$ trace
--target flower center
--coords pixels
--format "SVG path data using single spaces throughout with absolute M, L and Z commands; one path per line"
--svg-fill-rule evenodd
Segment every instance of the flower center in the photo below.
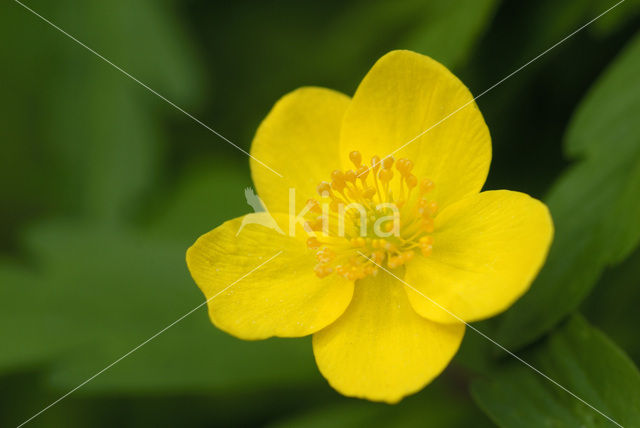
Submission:
M 336 273 L 350 280 L 357 280 L 377 273 L 379 265 L 392 269 L 403 265 L 413 258 L 417 252 L 426 257 L 431 254 L 433 243 L 434 217 L 437 211 L 437 204 L 429 195 L 434 186 L 433 182 L 427 178 L 418 179 L 412 172 L 414 164 L 410 159 L 402 158 L 395 161 L 392 155 L 381 160 L 378 156 L 372 157 L 370 165 L 363 164 L 360 152 L 354 151 L 348 154 L 355 168 L 346 171 L 336 170 L 331 173 L 331 182 L 323 181 L 318 186 L 319 199 L 310 199 L 307 203 L 308 211 L 306 226 L 315 233 L 307 241 L 308 248 L 315 251 L 318 262 L 314 269 L 319 278 Z

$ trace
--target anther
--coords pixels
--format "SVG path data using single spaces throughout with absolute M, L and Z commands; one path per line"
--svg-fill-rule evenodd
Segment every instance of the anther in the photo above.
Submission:
M 376 155 L 374 155 L 371 160 L 371 164 L 374 171 L 375 172 L 377 172 L 380 167 L 380 158 Z
M 430 236 L 424 236 L 419 239 L 419 245 L 429 245 L 433 244 L 433 238 Z
M 309 206 L 310 211 L 313 212 L 317 213 L 321 213 L 321 209 L 320 204 L 317 200 L 313 199 L 308 199 L 306 205 Z
M 344 181 L 344 175 L 343 171 L 339 170 L 334 170 L 331 174 L 331 179 L 336 182 Z
M 412 174 L 410 173 L 405 176 L 405 181 L 408 187 L 408 188 L 412 189 L 413 188 L 417 185 L 417 178 Z
M 434 183 L 429 179 L 425 178 L 421 180 L 420 184 L 420 188 L 421 192 L 426 193 L 430 191 L 434 188 Z
M 393 165 L 394 161 L 394 160 L 393 156 L 389 156 L 382 160 L 382 167 L 387 170 L 391 169 Z
M 434 224 L 433 219 L 429 218 L 423 218 L 421 222 L 421 226 L 422 230 L 428 233 L 432 233 L 434 230 Z
M 327 276 L 333 272 L 333 270 L 331 267 L 321 264 L 317 264 L 314 268 L 314 270 L 316 274 L 319 278 L 323 278 Z
M 355 183 L 357 177 L 356 172 L 352 170 L 349 170 L 344 173 L 344 179 L 349 182 L 354 183 Z
M 371 255 L 371 260 L 377 264 L 381 264 L 383 262 L 384 258 L 384 252 L 380 251 L 374 251 Z
M 413 250 L 409 250 L 409 251 L 402 253 L 402 257 L 405 263 L 413 259 L 415 255 L 415 253 Z
M 376 192 L 375 188 L 371 187 L 368 187 L 363 190 L 362 194 L 366 199 L 370 199 L 374 196 Z
M 433 245 L 433 238 L 430 236 L 424 236 L 419 239 L 419 241 L 418 245 L 420 249 L 423 256 L 428 256 L 432 253 Z
M 369 169 L 367 166 L 363 165 L 359 167 L 357 171 L 357 177 L 361 179 L 363 183 L 366 179 L 369 173 Z
M 413 167 L 413 162 L 408 159 L 404 158 L 400 158 L 396 163 L 396 168 L 402 175 L 406 175 L 409 174 Z
M 360 167 L 362 158 L 361 153 L 358 151 L 353 151 L 349 153 L 349 157 L 352 162 L 355 166 L 356 168 Z
M 387 262 L 387 266 L 392 269 L 393 269 L 399 266 L 403 263 L 401 258 L 397 257 L 390 257 Z
M 426 257 L 430 256 L 433 248 L 431 244 L 427 244 L 429 245 L 420 246 L 421 252 L 422 255 Z
M 418 213 L 424 217 L 427 218 L 434 216 L 436 214 L 438 207 L 436 201 L 428 201 L 424 199 L 420 199 L 418 206 Z
M 318 249 L 321 245 L 321 244 L 316 237 L 311 237 L 307 239 L 306 243 L 308 248 L 313 249 Z
M 318 231 L 322 229 L 323 225 L 323 219 L 320 215 L 319 217 L 313 220 L 310 220 L 305 222 L 308 227 L 312 230 L 314 231 Z
M 332 181 L 331 186 L 332 189 L 338 192 L 341 192 L 346 186 L 346 184 L 344 180 L 340 181 L 334 181 L 336 180 Z
M 351 244 L 354 248 L 358 248 L 363 247 L 366 245 L 366 242 L 364 238 L 362 237 L 357 237 L 350 240 Z
M 316 253 L 316 257 L 320 263 L 326 264 L 330 262 L 334 259 L 335 255 L 331 250 L 325 247 L 326 248 L 322 248 Z
M 388 182 L 392 180 L 394 173 L 393 175 L 393 170 L 386 168 L 381 170 L 380 170 L 378 174 L 380 180 L 384 182 Z
M 331 186 L 328 182 L 324 181 L 322 181 L 317 187 L 317 191 L 320 196 L 328 196 L 330 193 Z

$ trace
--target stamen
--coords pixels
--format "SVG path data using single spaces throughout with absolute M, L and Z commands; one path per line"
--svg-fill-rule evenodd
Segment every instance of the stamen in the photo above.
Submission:
M 388 170 L 392 168 L 394 161 L 394 160 L 393 156 L 389 156 L 382 160 L 382 166 L 383 168 Z
M 355 183 L 357 177 L 356 172 L 352 170 L 349 170 L 344 173 L 344 178 L 347 182 L 354 183 Z
M 321 213 L 321 209 L 322 211 L 320 204 L 317 200 L 313 199 L 309 199 L 306 204 L 311 212 L 320 213 Z
M 376 155 L 375 154 L 372 158 L 371 162 L 374 172 L 377 172 L 381 165 L 380 164 L 380 158 Z
M 405 177 L 405 181 L 409 189 L 410 189 L 414 188 L 417 184 L 417 179 L 413 174 L 409 174 Z
M 425 178 L 426 179 L 422 179 L 420 183 L 420 189 L 422 193 L 427 193 L 431 191 L 434 187 L 434 183 L 430 180 Z
M 317 187 L 317 191 L 319 195 L 324 197 L 325 196 L 329 195 L 331 191 L 331 187 L 329 183 L 325 181 L 322 181 Z
M 407 158 L 394 159 L 391 155 L 381 160 L 378 156 L 372 156 L 370 165 L 363 164 L 361 152 L 353 151 L 348 155 L 355 169 L 333 171 L 330 175 L 332 182 L 323 181 L 316 188 L 323 201 L 329 203 L 328 214 L 323 212 L 321 205 L 315 198 L 307 202 L 309 209 L 305 223 L 317 234 L 307 240 L 307 247 L 314 252 L 318 262 L 314 269 L 317 276 L 322 278 L 334 273 L 353 281 L 378 273 L 378 265 L 384 265 L 393 270 L 413 260 L 417 256 L 428 257 L 432 253 L 434 243 L 432 235 L 435 227 L 434 219 L 438 210 L 438 203 L 427 195 L 435 186 L 429 178 L 418 179 L 412 172 L 415 164 Z M 345 212 L 345 206 L 352 203 L 360 204 L 362 209 L 350 209 Z M 339 213 L 344 213 L 343 226 L 338 227 Z M 323 229 L 324 221 L 329 221 L 329 229 Z M 373 176 L 373 182 L 366 182 L 369 176 Z M 390 209 L 388 203 L 395 204 L 395 209 Z M 378 236 L 376 232 L 384 232 L 384 236 Z M 412 192 L 418 186 L 419 192 Z
M 369 168 L 366 166 L 363 165 L 359 167 L 357 171 L 357 177 L 361 179 L 363 183 L 365 182 L 367 177 L 369 173 Z
M 306 243 L 308 248 L 313 249 L 318 249 L 321 245 L 322 244 L 318 241 L 317 237 L 311 237 L 307 239 Z
M 349 155 L 350 160 L 352 161 L 356 168 L 359 168 L 361 164 L 362 157 L 359 151 L 352 151 Z
M 365 189 L 364 190 L 362 193 L 363 197 L 367 198 L 365 199 L 370 199 L 376 194 L 376 190 L 374 188 L 370 187 L 369 187 Z
M 390 182 L 393 177 L 393 171 L 390 169 L 382 169 L 379 173 L 378 175 L 380 180 L 384 182 Z
M 331 173 L 331 177 L 334 182 L 340 182 L 344 181 L 344 175 L 343 171 L 339 170 L 335 170 Z

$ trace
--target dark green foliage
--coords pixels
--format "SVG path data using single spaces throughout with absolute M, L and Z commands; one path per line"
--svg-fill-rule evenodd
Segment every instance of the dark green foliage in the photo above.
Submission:
M 185 250 L 196 237 L 228 219 L 248 212 L 242 190 L 251 184 L 246 156 L 134 81 L 10 0 L 0 6 L 2 102 L 0 106 L 0 361 L 0 426 L 15 426 L 204 302 L 184 263 Z M 528 346 L 525 356 L 558 381 L 626 426 L 638 425 L 638 372 L 619 348 L 579 317 L 563 322 L 598 285 L 581 308 L 592 324 L 606 332 L 638 362 L 638 252 L 629 257 L 640 239 L 640 40 L 634 33 L 638 26 L 638 1 L 627 2 L 478 100 L 493 137 L 494 159 L 487 187 L 520 190 L 542 198 L 547 191 L 556 226 L 556 240 L 547 265 L 529 293 L 504 316 L 477 326 L 508 347 Z M 259 121 L 279 97 L 301 85 L 324 85 L 350 94 L 375 60 L 390 49 L 411 49 L 434 57 L 452 69 L 477 95 L 615 3 L 604 0 L 519 2 L 494 0 L 266 2 L 32 0 L 24 3 L 247 151 Z M 331 390 L 316 369 L 308 339 L 243 342 L 214 329 L 202 307 L 32 421 L 35 426 L 423 426 L 446 427 L 492 426 L 485 413 L 502 426 L 607 426 L 604 419 L 469 331 L 458 359 L 435 383 L 395 407 L 344 398 Z M 469 398 L 468 385 L 481 374 L 472 391 L 479 407 Z
M 572 318 L 535 349 L 524 356 L 526 361 L 623 427 L 640 427 L 640 373 L 627 356 L 601 333 L 576 316 Z M 472 386 L 473 397 L 500 427 L 605 427 L 616 426 L 612 422 L 560 388 L 514 359 L 487 378 L 475 381 Z

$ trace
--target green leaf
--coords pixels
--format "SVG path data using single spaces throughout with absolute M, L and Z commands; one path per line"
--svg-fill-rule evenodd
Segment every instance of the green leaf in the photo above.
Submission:
M 581 318 L 576 316 L 570 320 L 531 354 L 523 358 L 539 370 L 624 427 L 640 427 L 640 373 L 627 356 L 604 335 L 590 326 Z M 512 360 L 507 367 L 488 378 L 475 381 L 472 385 L 472 395 L 481 408 L 502 428 L 544 427 L 611 427 L 613 423 L 518 361 Z
M 249 183 L 248 174 L 231 160 L 214 169 L 206 159 L 187 167 L 183 178 L 163 188 L 162 194 L 146 213 L 150 218 L 140 230 L 87 223 L 50 222 L 31 227 L 23 240 L 31 265 L 22 267 L 8 260 L 0 265 L 0 341 L 14 344 L 6 352 L 0 353 L 0 373 L 27 366 L 46 365 L 46 378 L 56 391 L 70 390 L 202 303 L 204 298 L 190 278 L 184 259 L 186 249 L 198 235 L 247 210 L 243 189 Z M 191 391 L 207 391 L 217 394 L 274 387 L 284 383 L 293 388 L 324 382 L 316 369 L 309 339 L 247 342 L 236 339 L 216 329 L 207 317 L 206 307 L 202 307 L 84 386 L 78 393 L 113 392 L 128 394 Z
M 362 70 L 373 60 L 391 49 L 410 49 L 430 56 L 451 68 L 463 65 L 479 35 L 488 25 L 499 2 L 498 0 L 465 0 L 445 1 L 441 0 L 426 2 L 419 0 L 400 0 L 392 3 L 380 0 L 372 2 L 355 3 L 336 19 L 329 40 L 323 47 L 332 54 L 325 54 L 341 65 L 340 69 L 358 69 L 352 64 L 358 64 Z M 368 25 L 356 25 L 357 22 L 366 22 Z M 350 43 L 342 43 L 341 40 L 350 40 Z
M 28 26 L 34 23 L 33 17 L 15 2 L 5 2 L 0 13 L 0 38 L 6 41 L 19 39 L 19 43 L 0 43 L 0 55 L 10 66 L 0 67 L 0 81 L 4 82 L 0 107 L 0 115 L 2 122 L 0 129 L 0 192 L 3 208 L 0 212 L 0 220 L 4 226 L 0 228 L 0 246 L 4 247 L 16 239 L 16 224 L 32 219 L 55 204 L 60 193 L 56 186 L 55 174 L 52 174 L 51 153 L 43 147 L 44 134 L 36 122 L 42 117 L 46 117 L 46 112 L 40 102 L 42 94 L 46 94 L 50 86 L 46 75 L 43 71 L 51 68 L 52 58 L 46 53 L 51 51 L 50 46 L 49 29 L 42 26 Z
M 43 138 L 51 157 L 47 160 L 60 190 L 58 197 L 67 212 L 79 213 L 102 222 L 120 222 L 132 216 L 142 193 L 148 190 L 157 178 L 158 169 L 166 139 L 159 111 L 182 118 L 182 114 L 111 65 L 16 4 L 27 31 L 39 31 L 43 39 L 38 42 L 39 55 L 52 56 L 51 64 L 41 78 L 47 81 L 47 90 L 38 95 L 44 112 L 38 123 L 42 128 Z M 167 7 L 161 7 L 149 0 L 132 3 L 124 0 L 73 2 L 66 0 L 53 3 L 29 3 L 32 8 L 125 71 L 178 104 L 195 102 L 198 98 L 202 80 L 191 51 L 178 22 Z
M 594 23 L 593 29 L 595 33 L 601 36 L 606 36 L 627 24 L 640 14 L 640 0 L 625 0 L 624 3 L 617 6 Z M 594 15 L 603 12 L 617 3 L 609 0 L 592 0 L 591 10 Z
M 0 354 L 0 373 L 6 371 L 38 363 L 47 358 L 51 358 L 57 353 L 63 350 L 69 343 L 64 335 L 50 336 L 43 329 L 54 328 L 59 323 L 54 312 L 48 320 L 49 324 L 43 325 L 38 317 L 46 306 L 46 301 L 39 285 L 43 283 L 41 275 L 24 266 L 18 265 L 14 260 L 3 260 L 0 264 L 0 339 L 4 345 Z
M 181 243 L 186 247 L 193 243 L 197 237 L 228 220 L 246 214 L 250 209 L 244 196 L 244 188 L 252 186 L 246 162 L 241 163 L 228 158 L 223 161 L 207 158 L 188 164 L 183 175 L 177 178 L 176 182 L 164 187 L 146 211 L 143 227 L 155 236 L 171 239 Z
M 636 364 L 640 364 L 640 342 L 638 338 L 638 325 L 640 325 L 640 311 L 636 310 L 640 300 L 640 248 L 638 250 L 619 266 L 606 272 L 593 291 L 581 306 L 581 311 L 585 316 L 625 350 Z
M 494 0 L 459 0 L 454 2 L 448 1 L 423 2 L 425 7 L 420 24 L 409 33 L 400 43 L 401 47 L 429 55 L 451 68 L 461 66 L 470 55 L 472 49 L 482 31 L 487 27 L 500 1 Z
M 534 3 L 520 5 L 521 10 L 525 10 L 525 15 L 516 16 L 517 22 L 525 19 L 530 29 L 522 40 L 523 44 L 516 52 L 517 62 L 527 61 L 547 48 L 555 44 L 589 22 L 596 19 L 581 31 L 594 34 L 600 37 L 606 37 L 638 15 L 640 2 L 636 0 L 626 0 L 622 3 L 614 7 L 619 0 L 586 0 L 567 2 L 560 2 L 552 0 L 540 0 Z M 560 49 L 549 55 L 560 55 Z
M 406 398 L 396 405 L 390 406 L 385 404 L 351 400 L 351 401 L 342 400 L 336 404 L 319 406 L 301 414 L 287 418 L 269 427 L 308 428 L 339 427 L 343 428 L 371 426 L 382 426 L 407 428 L 414 427 L 467 427 L 472 426 L 478 428 L 492 426 L 491 422 L 480 412 L 467 395 L 461 394 L 456 385 L 445 384 L 445 379 L 436 381 L 418 394 Z
M 27 250 L 35 261 L 36 274 L 15 268 L 1 270 L 3 309 L 0 313 L 0 341 L 12 344 L 9 352 L 3 352 L 0 358 L 0 370 L 13 369 L 20 365 L 50 362 L 55 357 L 48 376 L 52 384 L 62 390 L 71 389 L 204 302 L 204 298 L 190 278 L 184 260 L 185 246 L 174 241 L 159 239 L 128 230 L 50 223 L 31 229 L 27 239 Z M 322 380 L 315 367 L 309 339 L 292 340 L 276 339 L 257 342 L 240 341 L 218 330 L 212 325 L 203 306 L 192 314 L 82 388 L 82 391 L 170 391 L 190 389 L 217 391 L 278 385 L 306 385 Z
M 556 231 L 553 244 L 545 266 L 527 294 L 507 312 L 499 329 L 499 341 L 511 349 L 529 343 L 541 335 L 579 305 L 599 278 L 606 267 L 623 261 L 640 242 L 640 199 L 637 192 L 640 187 L 640 64 L 640 34 L 629 43 L 625 50 L 603 75 L 579 107 L 566 134 L 565 146 L 569 157 L 581 159 L 559 179 L 546 199 L 553 217 Z

